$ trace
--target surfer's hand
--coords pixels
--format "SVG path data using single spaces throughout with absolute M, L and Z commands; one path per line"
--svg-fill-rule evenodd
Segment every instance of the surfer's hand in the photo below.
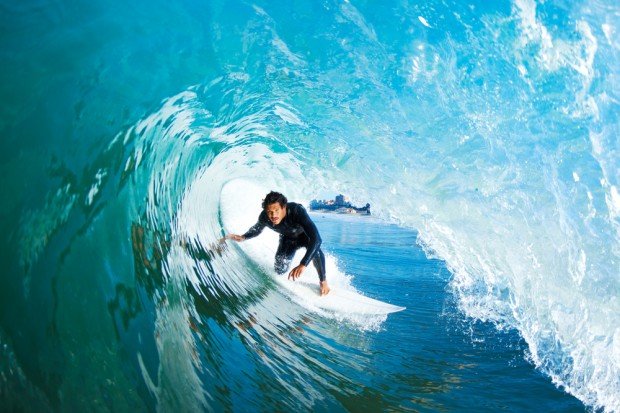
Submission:
M 229 234 L 224 238 L 229 239 L 231 239 L 235 241 L 240 242 L 244 240 L 245 239 L 243 236 L 234 234 Z
M 294 280 L 300 277 L 303 271 L 305 270 L 306 266 L 302 264 L 300 264 L 292 270 L 289 274 L 288 279 L 292 279 Z
M 330 291 L 330 289 L 327 283 L 327 281 L 323 281 L 321 282 L 320 283 L 320 295 L 322 296 L 328 294 Z

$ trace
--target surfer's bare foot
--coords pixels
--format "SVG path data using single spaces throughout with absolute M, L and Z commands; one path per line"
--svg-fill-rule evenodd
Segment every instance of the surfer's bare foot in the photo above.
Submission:
M 320 295 L 322 296 L 328 294 L 330 291 L 330 289 L 326 281 L 322 281 L 321 283 L 320 281 Z

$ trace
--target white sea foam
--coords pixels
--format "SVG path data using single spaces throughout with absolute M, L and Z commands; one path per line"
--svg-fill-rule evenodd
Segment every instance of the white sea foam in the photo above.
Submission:
M 581 35 L 580 39 L 573 41 L 555 38 L 549 30 L 537 17 L 537 6 L 535 0 L 515 0 L 516 13 L 520 23 L 521 32 L 520 47 L 524 48 L 533 44 L 538 46 L 538 61 L 544 70 L 552 72 L 565 68 L 571 68 L 582 77 L 582 87 L 575 97 L 575 105 L 564 110 L 576 117 L 596 115 L 598 110 L 595 102 L 588 94 L 594 75 L 594 61 L 598 47 L 598 42 L 586 20 L 580 20 L 575 23 L 575 31 Z M 524 77 L 526 72 L 520 71 Z
M 290 123 L 295 125 L 304 126 L 304 124 L 298 116 L 290 110 L 281 105 L 276 105 L 275 108 L 274 113 L 286 122 Z
M 107 171 L 101 169 L 97 171 L 95 177 L 95 181 L 92 185 L 86 197 L 85 204 L 88 206 L 92 205 L 95 197 L 99 191 L 103 178 L 107 175 Z
M 420 16 L 418 16 L 418 20 L 425 26 L 429 28 L 431 28 L 431 26 L 424 17 Z

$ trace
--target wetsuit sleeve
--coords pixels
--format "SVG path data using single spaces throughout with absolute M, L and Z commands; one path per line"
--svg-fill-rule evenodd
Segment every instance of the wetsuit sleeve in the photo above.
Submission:
M 246 240 L 249 239 L 253 238 L 259 235 L 263 230 L 266 225 L 266 224 L 265 220 L 263 216 L 264 212 L 262 212 L 259 216 L 257 223 L 252 226 L 246 233 L 242 235 Z
M 308 214 L 303 206 L 299 205 L 297 211 L 299 224 L 301 225 L 309 239 L 306 253 L 302 259 L 300 263 L 307 267 L 319 249 L 322 241 L 317 228 L 310 218 Z

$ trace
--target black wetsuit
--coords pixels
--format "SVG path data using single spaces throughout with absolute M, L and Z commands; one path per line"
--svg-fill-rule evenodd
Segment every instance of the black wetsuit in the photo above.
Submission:
M 246 240 L 255 237 L 260 234 L 265 227 L 269 228 L 280 234 L 280 239 L 278 248 L 276 254 L 274 267 L 277 273 L 281 274 L 287 271 L 297 249 L 305 247 L 307 251 L 300 263 L 307 267 L 311 260 L 312 261 L 318 273 L 320 281 L 325 281 L 325 258 L 320 246 L 322 241 L 315 225 L 311 220 L 303 206 L 293 202 L 288 202 L 286 206 L 286 215 L 280 223 L 275 225 L 269 220 L 265 211 L 262 211 L 258 218 L 257 223 L 248 230 L 243 236 Z

